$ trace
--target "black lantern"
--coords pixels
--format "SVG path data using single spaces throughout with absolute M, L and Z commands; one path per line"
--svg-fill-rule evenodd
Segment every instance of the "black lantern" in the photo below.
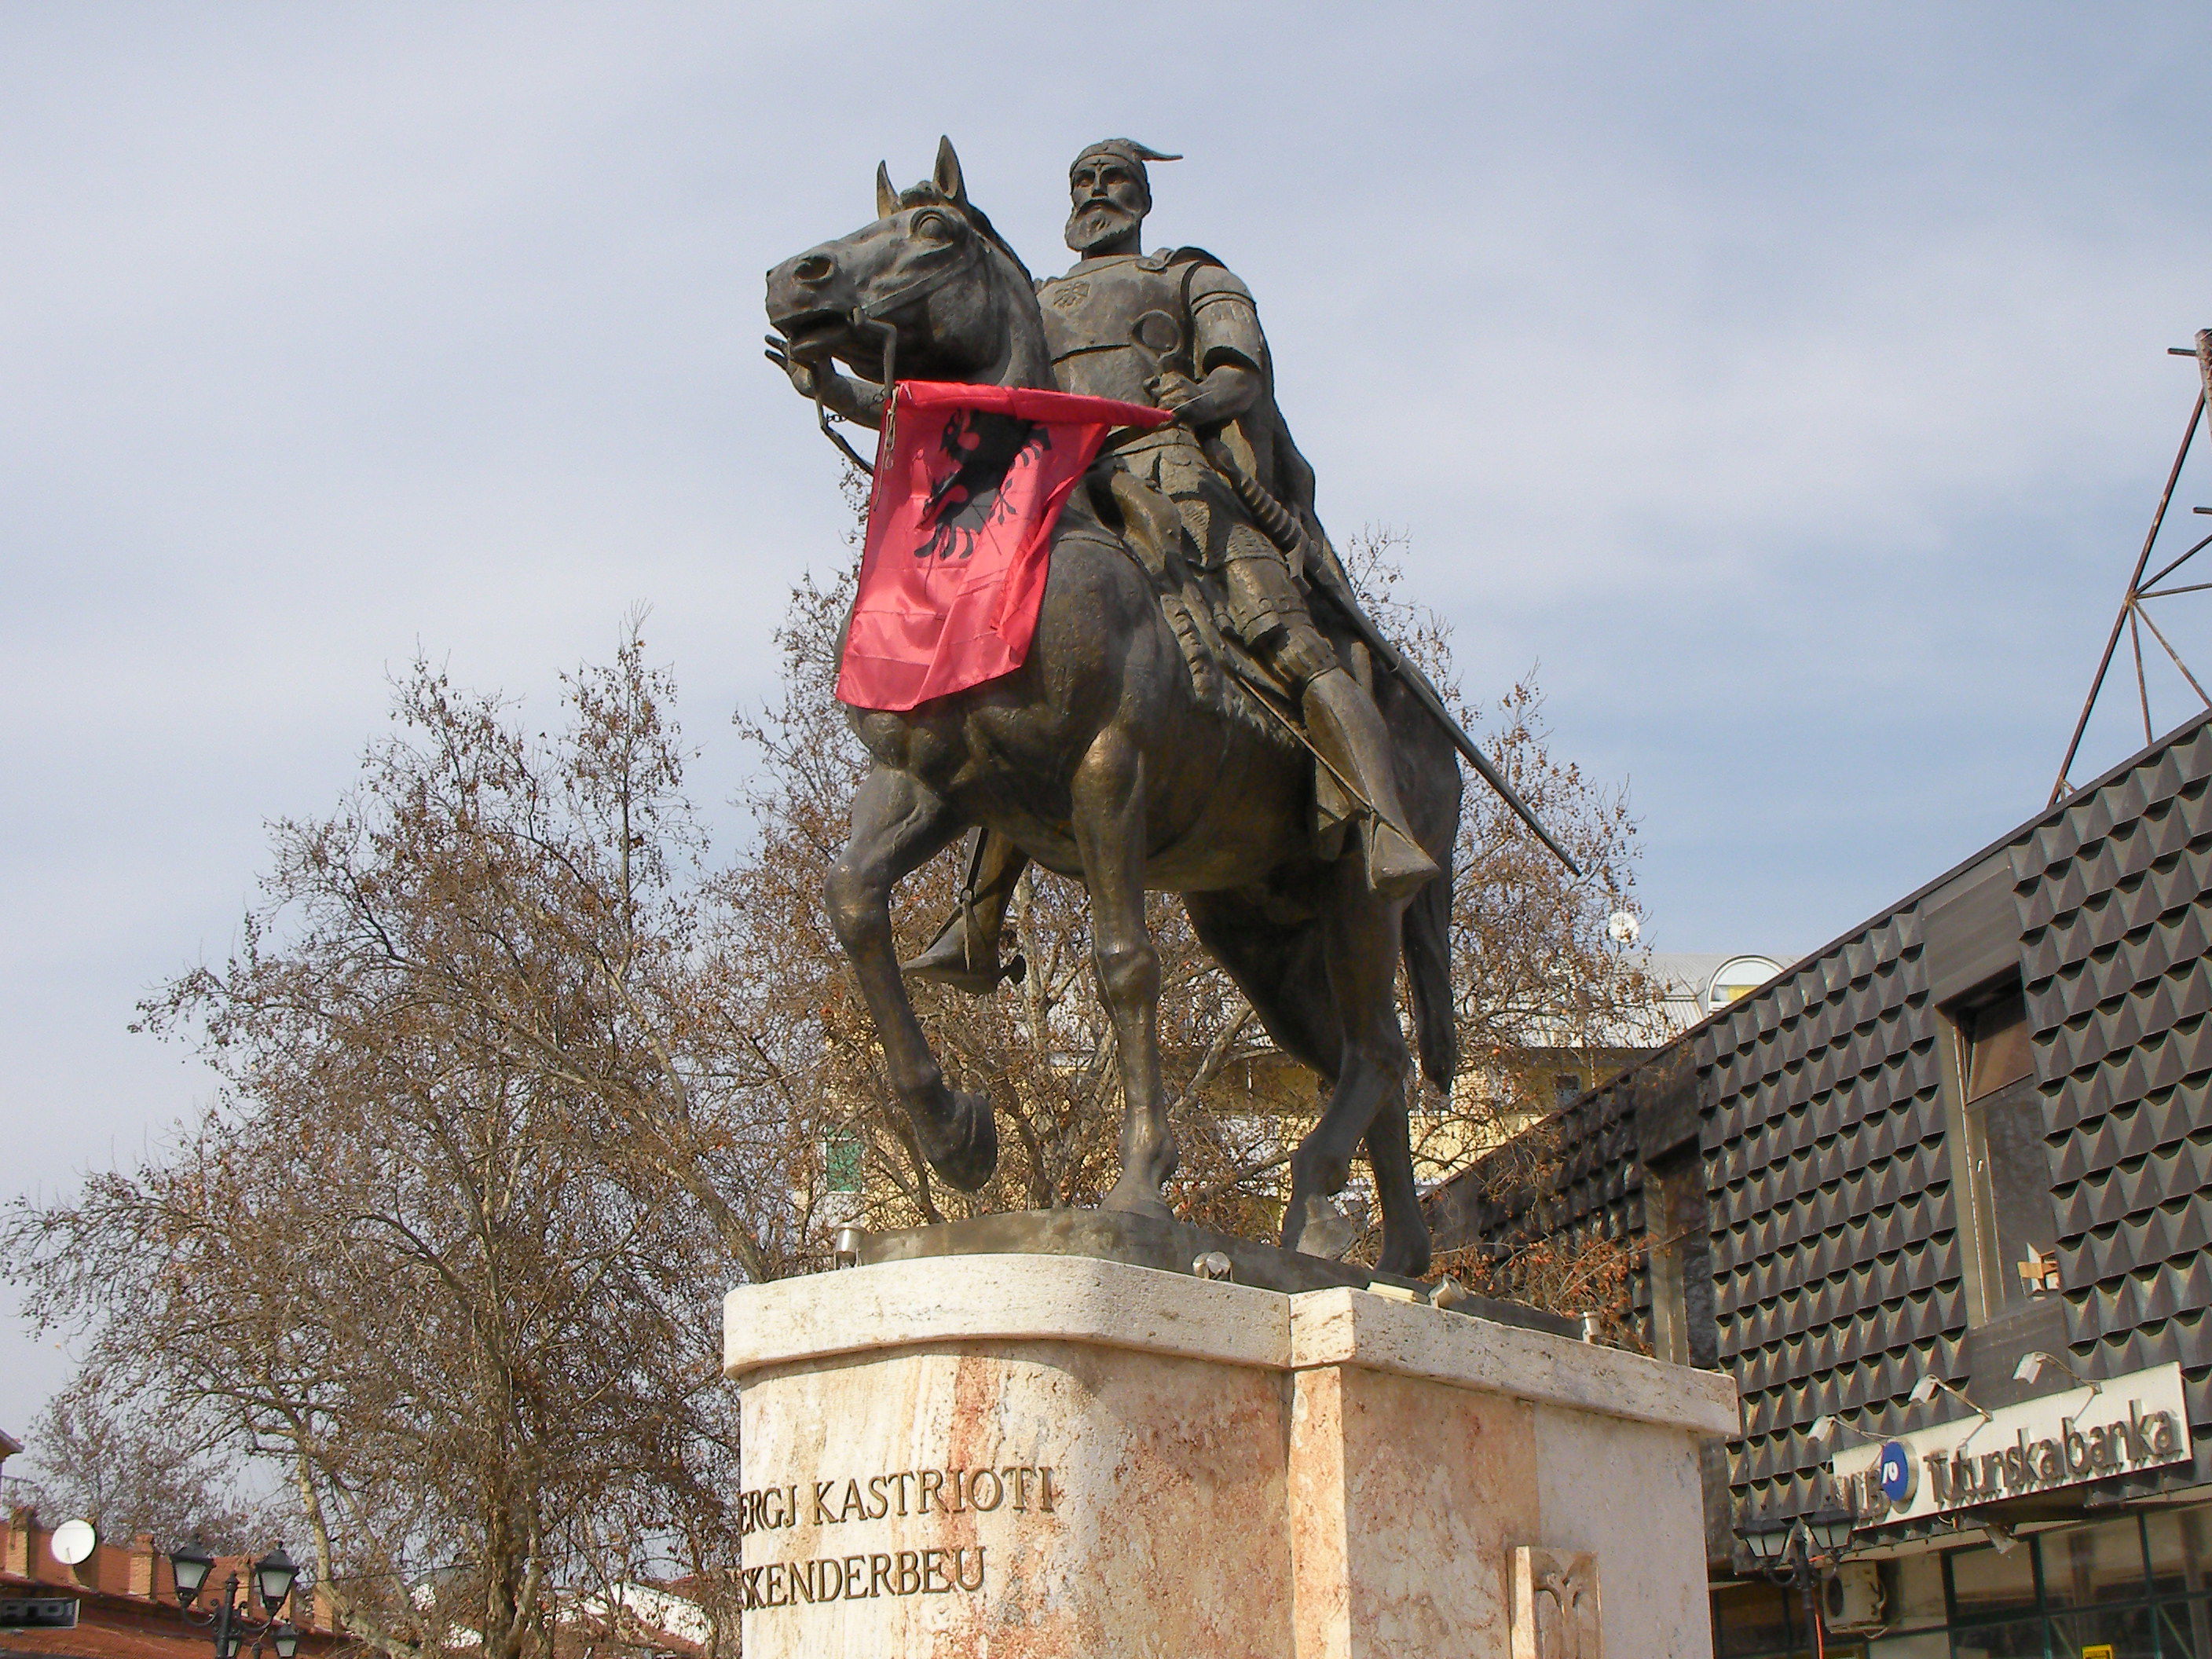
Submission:
M 1741 1534 L 1754 1558 L 1763 1565 L 1780 1563 L 1787 1554 L 1795 1528 L 1794 1521 L 1785 1519 L 1764 1522 L 1743 1529 Z
M 1832 1558 L 1839 1556 L 1850 1545 L 1854 1528 L 1854 1517 L 1849 1510 L 1837 1509 L 1814 1512 L 1803 1517 L 1803 1522 L 1809 1534 L 1812 1555 Z
M 273 1617 L 289 1595 L 298 1574 L 298 1567 L 286 1553 L 280 1543 L 256 1565 L 253 1571 L 256 1588 L 265 1609 Z
M 179 1603 L 188 1622 L 210 1627 L 215 1659 L 257 1659 L 273 1652 L 276 1659 L 294 1659 L 300 1642 L 297 1628 L 277 1617 L 295 1588 L 300 1571 L 280 1544 L 248 1568 L 233 1567 L 219 1588 L 209 1585 L 216 1562 L 197 1535 L 191 1544 L 169 1553 Z M 264 1615 L 256 1620 L 252 1610 L 258 1598 Z
M 1784 1585 L 1795 1585 L 1802 1594 L 1807 1631 L 1816 1632 L 1821 1628 L 1817 1599 L 1823 1575 L 1821 1562 L 1837 1560 L 1850 1544 L 1856 1519 L 1849 1510 L 1831 1509 L 1790 1518 L 1769 1518 L 1740 1528 L 1738 1533 L 1760 1574 Z
M 214 1565 L 214 1561 L 197 1537 L 191 1542 L 170 1552 L 168 1557 L 172 1567 L 175 1589 L 180 1606 L 189 1608 L 201 1592 Z

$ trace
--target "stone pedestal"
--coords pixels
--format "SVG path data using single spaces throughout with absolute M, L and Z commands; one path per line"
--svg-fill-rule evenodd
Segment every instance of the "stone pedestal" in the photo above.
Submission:
M 1284 1292 L 1077 1255 L 975 1255 L 884 1262 L 731 1292 L 726 1305 L 726 1370 L 744 1389 L 745 1659 L 1702 1659 L 1710 1653 L 1697 1438 L 1736 1431 L 1736 1393 L 1729 1378 L 1354 1288 Z

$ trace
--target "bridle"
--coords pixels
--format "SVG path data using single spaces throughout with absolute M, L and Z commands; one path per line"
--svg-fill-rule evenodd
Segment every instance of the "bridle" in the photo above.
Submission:
M 915 277 L 893 292 L 854 307 L 846 314 L 845 322 L 854 335 L 880 334 L 883 343 L 885 433 L 894 415 L 896 380 L 896 370 L 899 331 L 889 315 L 928 296 L 980 264 L 988 238 L 970 222 L 963 220 L 969 237 L 960 247 L 945 250 L 945 257 L 930 259 Z M 830 423 L 832 419 L 817 385 L 814 396 L 819 428 L 855 466 L 872 479 L 874 469 Z

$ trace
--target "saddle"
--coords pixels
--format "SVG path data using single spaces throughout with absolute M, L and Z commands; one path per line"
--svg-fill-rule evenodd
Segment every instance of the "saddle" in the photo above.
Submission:
M 1229 619 L 1228 596 L 1216 573 L 1206 571 L 1176 505 L 1108 454 L 1094 464 L 1071 507 L 1079 504 L 1106 539 L 1121 548 L 1147 576 L 1182 654 L 1194 696 L 1209 709 L 1241 722 L 1285 750 L 1302 746 L 1292 731 L 1297 720 L 1297 700 L 1288 685 L 1237 638 Z

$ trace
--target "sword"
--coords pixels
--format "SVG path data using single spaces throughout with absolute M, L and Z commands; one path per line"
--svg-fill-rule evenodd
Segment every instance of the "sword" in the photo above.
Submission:
M 1419 666 L 1405 657 L 1364 612 L 1342 580 L 1334 556 L 1314 558 L 1309 536 L 1295 517 L 1246 471 L 1218 434 L 1198 436 L 1201 448 L 1265 532 L 1291 562 L 1294 574 L 1302 568 L 1321 582 L 1360 638 L 1390 672 L 1395 673 L 1425 709 L 1445 731 L 1456 750 L 1574 878 L 1583 877 L 1583 870 L 1544 826 L 1508 781 L 1450 713 L 1439 692 Z

